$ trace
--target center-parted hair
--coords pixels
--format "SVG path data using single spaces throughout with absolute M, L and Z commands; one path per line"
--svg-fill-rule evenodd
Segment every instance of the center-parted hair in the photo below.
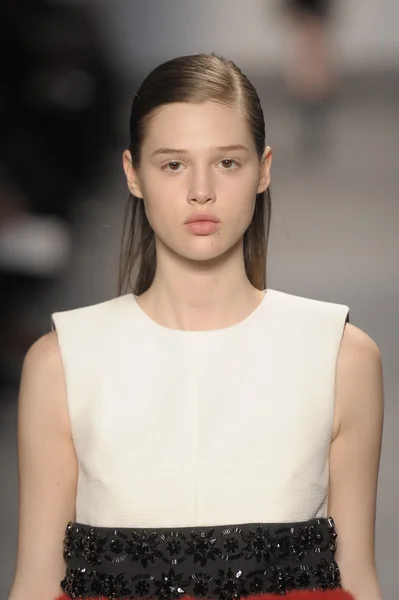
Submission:
M 238 106 L 247 119 L 260 161 L 263 155 L 265 146 L 265 125 L 263 112 L 257 92 L 249 80 L 233 62 L 213 54 L 197 54 L 172 59 L 160 65 L 148 75 L 135 95 L 132 106 L 130 120 L 130 142 L 129 147 L 133 165 L 137 170 L 140 165 L 141 149 L 146 133 L 147 124 L 156 110 L 164 105 L 183 102 L 198 103 L 213 101 L 228 106 Z M 152 284 L 156 269 L 156 253 L 155 236 L 146 215 L 143 200 L 130 194 L 125 220 L 122 242 L 122 249 L 119 278 L 119 294 L 130 292 L 139 295 L 145 292 Z M 260 290 L 266 289 L 266 261 L 271 212 L 271 199 L 269 188 L 265 193 L 257 194 L 254 214 L 243 240 L 246 273 L 251 283 Z

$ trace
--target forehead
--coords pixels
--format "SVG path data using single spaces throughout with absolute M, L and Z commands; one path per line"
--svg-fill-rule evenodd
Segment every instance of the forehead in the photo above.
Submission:
M 146 133 L 143 145 L 150 147 L 157 145 L 171 147 L 188 148 L 197 146 L 202 143 L 209 147 L 214 146 L 240 144 L 251 145 L 252 137 L 248 122 L 238 106 L 229 106 L 210 101 L 200 103 L 174 103 L 162 106 L 153 113 L 146 127 Z

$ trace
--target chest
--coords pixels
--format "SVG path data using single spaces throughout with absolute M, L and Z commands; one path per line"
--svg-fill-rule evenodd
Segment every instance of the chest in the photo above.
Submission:
M 261 348 L 219 343 L 205 344 L 200 336 L 188 346 L 165 349 L 141 346 L 139 355 L 114 359 L 111 351 L 107 356 L 107 368 L 101 370 L 81 417 L 87 436 L 79 441 L 79 452 L 84 484 L 102 490 L 102 496 L 120 503 L 128 502 L 142 519 L 171 514 L 176 518 L 196 522 L 220 521 L 229 506 L 230 522 L 239 522 L 251 505 L 260 521 L 299 496 L 322 496 L 325 486 L 325 469 L 329 446 L 333 413 L 333 388 L 330 371 L 316 353 L 302 356 L 296 344 L 264 343 Z

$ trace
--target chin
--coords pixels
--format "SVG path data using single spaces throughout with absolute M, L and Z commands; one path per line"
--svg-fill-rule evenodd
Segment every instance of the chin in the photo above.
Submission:
M 336 589 L 332 590 L 308 590 L 287 592 L 285 595 L 265 594 L 256 594 L 243 597 L 242 600 L 276 600 L 280 599 L 291 600 L 356 600 L 352 594 L 342 589 Z M 84 600 L 108 600 L 107 597 L 99 596 L 93 596 L 89 597 L 84 597 Z M 185 596 L 179 597 L 179 600 L 198 600 L 197 596 Z M 64 594 L 58 597 L 54 600 L 71 600 L 70 596 Z M 118 600 L 123 600 L 123 597 L 118 597 Z
M 224 256 L 224 252 L 220 252 L 214 248 L 204 248 L 202 251 L 198 249 L 184 252 L 180 254 L 184 259 L 193 263 L 196 263 L 204 265 L 208 264 L 211 265 L 216 262 Z
M 204 238 L 197 240 L 197 243 L 190 245 L 177 253 L 185 259 L 193 262 L 215 264 L 228 258 L 235 254 L 237 251 L 242 253 L 242 249 L 235 244 L 231 245 L 222 244 L 220 239 L 208 238 L 206 242 Z

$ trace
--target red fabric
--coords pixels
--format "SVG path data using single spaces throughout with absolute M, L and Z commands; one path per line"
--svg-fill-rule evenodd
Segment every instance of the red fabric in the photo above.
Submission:
M 271 594 L 259 594 L 247 596 L 246 595 L 245 600 L 321 600 L 355 600 L 354 596 L 345 590 L 340 589 L 319 591 L 311 591 L 307 590 L 299 591 L 292 591 L 283 596 Z M 69 596 L 63 594 L 55 600 L 70 600 Z M 107 600 L 105 597 L 92 597 L 84 600 Z M 180 600 L 198 600 L 196 597 L 184 596 Z

